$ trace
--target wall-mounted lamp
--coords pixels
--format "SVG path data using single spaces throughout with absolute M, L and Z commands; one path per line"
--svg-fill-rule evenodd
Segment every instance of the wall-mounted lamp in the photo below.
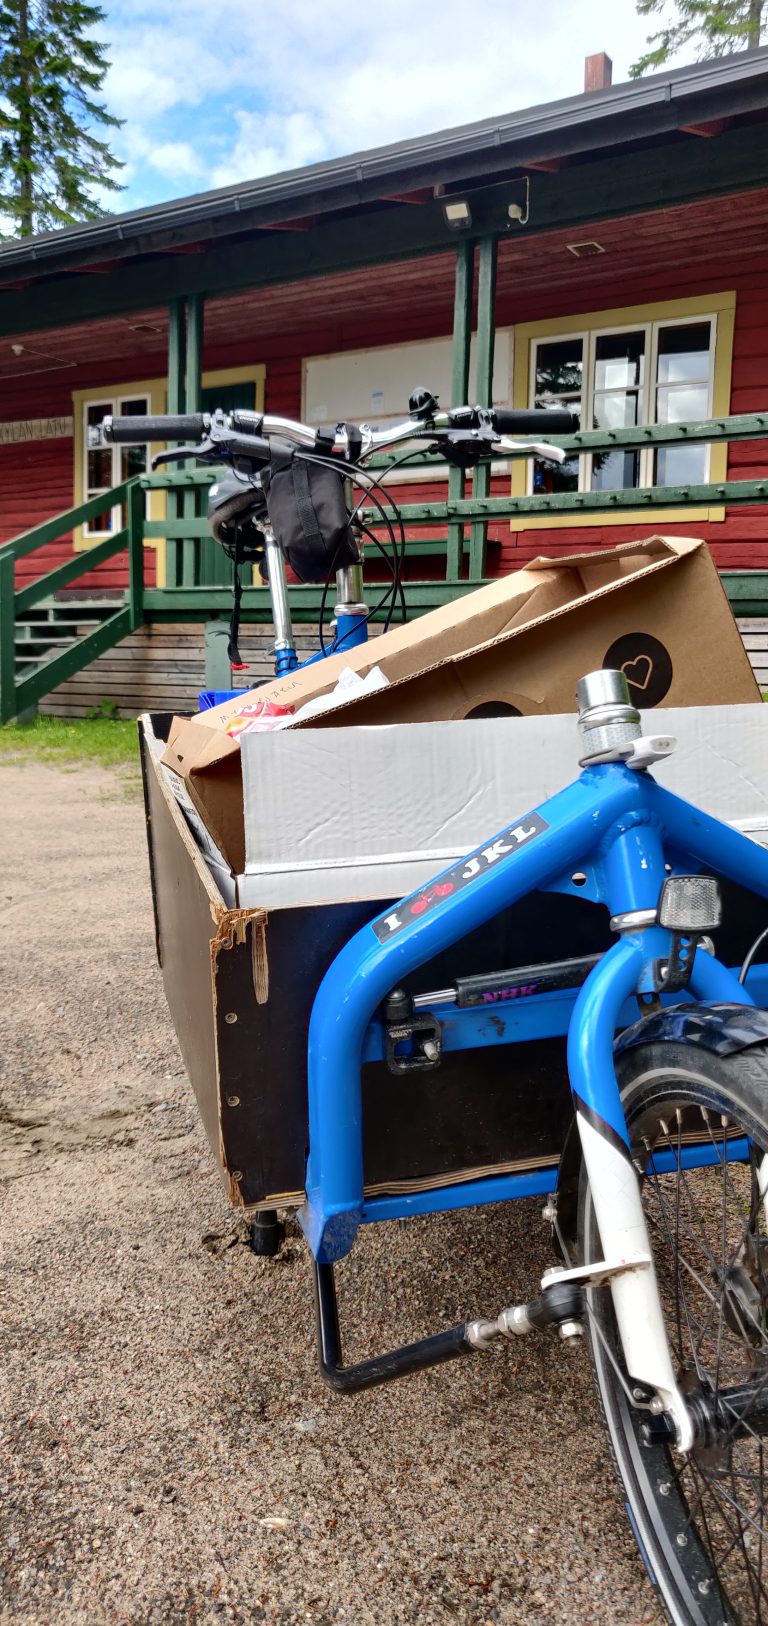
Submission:
M 465 199 L 448 197 L 441 200 L 442 208 L 446 225 L 453 230 L 465 230 L 472 226 L 472 216 L 470 206 Z
M 14 341 L 2 346 L 0 356 L 0 378 L 14 380 L 42 372 L 65 368 L 74 368 L 77 364 L 74 360 L 58 357 L 49 353 L 33 349 L 19 341 Z
M 510 225 L 514 223 L 523 226 L 528 223 L 530 211 L 530 177 L 526 176 L 523 180 L 523 202 L 514 201 L 509 203 L 507 207 L 507 214 Z

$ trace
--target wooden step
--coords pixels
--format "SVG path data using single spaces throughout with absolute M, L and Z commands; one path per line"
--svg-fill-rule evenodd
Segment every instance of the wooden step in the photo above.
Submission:
M 16 667 L 26 666 L 41 667 L 47 664 L 46 657 L 53 658 L 60 650 L 70 647 L 79 641 L 75 639 L 67 639 L 60 642 L 54 646 L 50 646 L 42 653 L 23 655 L 16 653 L 15 658 Z

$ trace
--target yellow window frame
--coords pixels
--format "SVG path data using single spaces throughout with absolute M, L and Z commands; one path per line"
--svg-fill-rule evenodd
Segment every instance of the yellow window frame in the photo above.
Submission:
M 735 290 L 720 293 L 577 314 L 515 326 L 512 402 L 516 408 L 528 408 L 533 347 L 536 342 L 578 332 L 589 336 L 593 330 L 630 328 L 658 322 L 714 317 L 716 326 L 711 415 L 716 419 L 730 413 L 733 343 L 736 300 Z M 719 504 L 698 507 L 654 509 L 651 517 L 647 509 L 589 513 L 517 515 L 510 520 L 511 531 L 597 528 L 638 524 L 687 523 L 691 520 L 717 522 L 725 520 L 725 507 Z M 715 484 L 725 480 L 727 472 L 728 443 L 716 442 L 710 449 L 709 482 Z M 514 462 L 511 479 L 511 496 L 522 497 L 529 493 L 529 461 Z
M 105 398 L 130 395 L 144 396 L 148 399 L 150 414 L 161 414 L 166 411 L 167 381 L 164 377 L 136 382 L 132 380 L 117 385 L 80 389 L 72 391 L 74 436 L 74 504 L 75 508 L 85 501 L 85 486 L 84 403 Z M 238 367 L 209 370 L 202 373 L 201 386 L 206 389 L 253 382 L 254 388 L 255 410 L 263 412 L 266 370 L 264 363 Z M 166 542 L 164 538 L 145 538 L 144 547 L 156 550 L 156 580 L 158 587 L 166 586 Z M 149 492 L 148 519 L 165 520 L 167 511 L 166 492 L 161 489 Z M 85 526 L 79 526 L 73 533 L 74 552 L 87 551 L 103 538 L 85 535 Z M 149 446 L 150 457 L 163 448 L 159 443 Z

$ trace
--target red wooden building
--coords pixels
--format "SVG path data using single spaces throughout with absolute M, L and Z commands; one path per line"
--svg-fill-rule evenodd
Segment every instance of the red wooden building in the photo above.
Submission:
M 250 404 L 314 422 L 400 418 L 414 383 L 438 390 L 445 405 L 464 383 L 469 397 L 519 405 L 556 399 L 580 406 L 586 430 L 674 424 L 762 412 L 768 401 L 768 49 L 623 85 L 344 159 L 0 247 L 0 542 L 62 514 L 56 537 L 15 558 L 16 592 L 121 531 L 126 515 L 119 501 L 77 524 L 66 512 L 100 497 L 143 468 L 142 450 L 88 449 L 87 429 L 106 413 Z M 495 517 L 475 547 L 415 555 L 409 573 L 436 586 L 416 597 L 417 609 L 477 578 L 514 569 L 535 554 L 595 548 L 656 530 L 705 536 L 721 571 L 768 571 L 766 510 L 717 494 L 724 480 L 761 480 L 768 472 L 768 438 L 573 452 L 553 488 L 572 498 L 571 510 Z M 187 495 L 147 493 L 147 519 L 176 525 L 174 536 L 146 535 L 143 610 L 132 622 L 133 666 L 165 626 L 193 626 L 221 612 L 224 575 L 213 544 L 202 542 Z M 127 586 L 125 549 L 40 601 L 52 622 L 57 604 L 109 601 Z M 506 497 L 553 489 L 542 470 L 520 463 L 492 471 L 491 492 Z M 113 680 L 116 656 L 101 656 L 102 689 L 133 709 L 146 698 L 179 701 L 178 684 L 161 696 Z M 418 469 L 398 491 L 409 504 L 447 496 Z M 648 507 L 632 492 L 687 487 L 688 500 Z M 189 632 L 191 652 L 189 691 L 202 679 L 201 634 Z M 589 498 L 610 491 L 622 494 L 612 511 L 590 511 Z M 64 696 L 73 705 L 88 683 L 73 677 Z M 183 514 L 190 519 L 189 547 L 180 536 Z

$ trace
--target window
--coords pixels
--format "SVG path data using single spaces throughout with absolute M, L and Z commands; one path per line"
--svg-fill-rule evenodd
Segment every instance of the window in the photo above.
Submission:
M 538 406 L 561 404 L 580 410 L 582 425 L 597 430 L 629 429 L 643 423 L 676 423 L 710 416 L 717 317 L 705 320 L 649 323 L 622 331 L 593 332 L 549 340 L 545 338 L 533 342 L 531 400 Z M 546 464 L 535 466 L 534 490 L 616 490 L 656 484 L 705 483 L 708 477 L 708 447 L 702 443 L 685 446 L 585 453 L 561 466 L 552 477 Z
M 105 416 L 147 415 L 151 410 L 150 395 L 146 393 L 87 400 L 82 403 L 83 421 L 82 445 L 85 462 L 83 473 L 83 500 L 105 495 L 110 489 L 128 479 L 145 472 L 148 459 L 147 446 L 103 446 L 93 449 L 89 444 L 89 431 L 100 424 Z M 122 505 L 106 511 L 86 523 L 82 529 L 84 540 L 97 540 L 112 534 L 126 525 L 126 508 Z
M 580 411 L 582 427 L 598 430 L 633 428 L 637 425 L 687 422 L 727 414 L 730 406 L 730 373 L 735 295 L 727 294 L 671 302 L 666 306 L 590 314 L 570 322 L 566 318 L 516 329 L 518 363 L 513 394 L 516 405 L 564 405 Z M 629 490 L 642 487 L 713 483 L 726 477 L 727 446 L 696 443 L 635 450 L 617 449 L 574 456 L 558 467 L 536 462 L 513 472 L 513 493 Z M 511 521 L 514 529 L 632 522 L 632 513 L 625 510 L 598 515 L 522 516 Z M 654 519 L 723 518 L 724 509 L 654 511 Z
M 73 391 L 74 455 L 74 506 L 108 492 L 116 485 L 144 471 L 160 445 L 89 448 L 88 429 L 99 424 L 105 415 L 120 416 L 165 413 L 167 379 L 156 378 L 105 388 L 97 393 L 93 388 Z M 262 364 L 203 372 L 202 380 L 204 406 L 207 411 L 210 405 L 247 405 L 263 411 L 265 370 Z M 73 546 L 76 551 L 86 549 L 123 528 L 126 522 L 125 510 L 118 505 L 74 530 Z M 166 519 L 166 493 L 162 490 L 147 492 L 146 513 L 148 519 L 158 522 Z M 150 537 L 145 539 L 145 547 L 155 550 L 157 558 L 157 586 L 165 585 L 165 539 Z

